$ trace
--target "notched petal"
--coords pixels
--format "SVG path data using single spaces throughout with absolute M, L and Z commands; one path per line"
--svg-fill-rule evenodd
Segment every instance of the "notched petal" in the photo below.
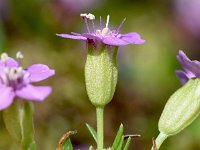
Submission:
M 55 74 L 55 71 L 54 70 L 49 68 L 47 65 L 41 64 L 35 64 L 31 66 L 26 69 L 27 71 L 30 75 L 29 78 L 31 83 L 32 82 L 36 82 L 46 79 Z
M 144 41 L 139 34 L 135 32 L 131 32 L 126 34 L 121 34 L 120 40 L 121 39 L 129 43 L 130 44 L 144 44 L 145 43 L 145 39 Z
M 27 85 L 23 88 L 19 90 L 16 91 L 16 95 L 20 97 L 21 98 L 29 100 L 38 101 L 42 101 L 51 93 L 52 89 L 50 86 L 33 86 L 29 84 Z

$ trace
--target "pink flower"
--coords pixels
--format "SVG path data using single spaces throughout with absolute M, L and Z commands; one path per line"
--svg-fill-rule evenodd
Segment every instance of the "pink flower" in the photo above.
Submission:
M 107 21 L 105 27 L 103 28 L 102 24 L 102 20 L 100 16 L 100 25 L 98 29 L 96 29 L 94 22 L 95 16 L 91 14 L 81 14 L 81 16 L 85 21 L 86 26 L 87 30 L 87 33 L 85 33 L 81 34 L 72 32 L 71 34 L 56 34 L 56 35 L 64 38 L 68 38 L 78 40 L 83 40 L 88 42 L 86 43 L 92 44 L 95 46 L 102 43 L 109 46 L 124 46 L 130 44 L 144 44 L 145 40 L 141 39 L 140 35 L 139 34 L 135 32 L 131 32 L 126 34 L 120 34 L 119 32 L 123 24 L 126 19 L 125 18 L 116 30 L 110 30 L 108 26 L 109 24 L 109 14 L 107 17 Z M 88 20 L 91 20 L 92 24 L 92 31 L 90 28 L 88 24 Z
M 21 64 L 21 60 L 23 56 L 19 51 L 17 54 L 17 62 L 15 59 L 11 58 L 5 53 L 4 52 L 1 56 L 0 65 L 0 110 L 2 110 L 10 106 L 16 96 L 21 98 L 23 99 L 35 101 L 42 101 L 50 94 L 52 90 L 50 86 L 35 86 L 31 85 L 31 83 L 41 81 L 55 74 L 55 71 L 51 69 L 47 66 L 43 64 L 34 64 L 30 66 L 25 69 L 22 68 Z
M 200 62 L 196 60 L 190 60 L 182 50 L 179 50 L 179 52 L 177 56 L 177 58 L 182 66 L 184 70 L 185 71 L 179 70 L 176 71 L 176 72 L 183 85 L 190 79 L 195 78 L 199 78 L 200 76 Z

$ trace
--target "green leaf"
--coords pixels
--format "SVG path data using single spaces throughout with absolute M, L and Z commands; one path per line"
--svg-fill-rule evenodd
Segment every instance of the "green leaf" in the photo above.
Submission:
M 124 150 L 128 150 L 129 147 L 131 142 L 131 137 L 128 137 L 127 141 L 123 149 Z
M 65 142 L 62 148 L 62 150 L 73 150 L 73 148 L 70 138 L 68 138 Z
M 94 131 L 94 127 L 93 129 L 89 124 L 86 123 L 86 125 L 89 131 L 93 137 L 96 143 L 97 143 L 97 134 L 95 130 Z
M 15 100 L 11 106 L 3 111 L 3 115 L 4 121 L 6 128 L 11 136 L 22 148 L 27 149 L 31 146 L 30 145 L 34 142 L 34 134 L 33 119 L 32 121 L 33 115 L 33 106 L 31 102 L 24 101 L 20 100 Z
M 118 131 L 114 141 L 112 147 L 113 150 L 117 150 L 119 147 L 122 141 L 123 144 L 123 125 L 121 124 Z
M 122 150 L 122 145 L 123 147 L 124 138 L 122 134 L 118 147 L 117 146 L 117 150 Z

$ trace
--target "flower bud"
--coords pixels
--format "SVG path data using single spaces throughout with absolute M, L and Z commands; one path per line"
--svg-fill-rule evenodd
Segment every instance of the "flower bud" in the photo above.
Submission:
M 115 89 L 117 81 L 118 72 L 116 62 L 117 48 L 119 47 L 108 46 L 101 44 L 96 47 L 91 44 L 88 44 L 88 53 L 86 62 L 85 67 L 85 77 L 87 93 L 92 104 L 96 106 L 97 107 L 103 107 L 108 103 L 110 102 L 114 94 Z
M 200 79 L 196 78 L 198 79 L 191 79 L 182 87 L 173 94 L 169 99 L 161 115 L 158 126 L 159 126 L 159 131 L 169 136 L 170 135 L 174 135 L 178 133 L 193 122 L 199 114 L 200 112 Z

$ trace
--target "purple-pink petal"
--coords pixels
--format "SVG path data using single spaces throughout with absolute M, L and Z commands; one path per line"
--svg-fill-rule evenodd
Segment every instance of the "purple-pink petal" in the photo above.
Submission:
M 184 85 L 189 79 L 187 75 L 184 71 L 180 70 L 176 70 L 176 73 L 177 75 L 181 81 L 182 85 Z
M 18 62 L 14 59 L 10 57 L 9 57 L 7 61 L 6 62 L 6 66 L 11 67 L 18 67 L 19 66 Z
M 145 43 L 145 39 L 144 41 L 139 34 L 135 32 L 131 32 L 126 34 L 121 34 L 120 39 L 124 40 L 125 41 L 130 44 L 144 44 Z
M 182 50 L 179 50 L 179 52 L 177 56 L 178 59 L 184 69 L 184 70 L 188 71 L 187 70 L 191 72 L 197 76 L 195 77 L 200 77 L 200 62 L 196 60 L 192 61 L 188 58 Z
M 119 38 L 115 37 L 108 36 L 104 38 L 103 38 L 102 42 L 105 44 L 113 46 L 124 46 L 129 44 L 129 43 Z
M 65 38 L 73 39 L 78 40 L 87 40 L 87 38 L 83 36 L 79 35 L 75 35 L 65 34 L 55 34 L 58 36 Z
M 2 110 L 10 106 L 12 103 L 15 96 L 15 93 L 14 93 L 12 88 L 2 85 L 0 85 L 0 110 Z
M 35 64 L 27 68 L 27 72 L 30 74 L 29 78 L 30 82 L 37 82 L 45 79 L 50 77 L 51 76 L 55 74 L 55 71 L 51 69 L 46 65 L 40 64 Z
M 29 84 L 27 85 L 23 88 L 19 90 L 16 91 L 16 95 L 21 98 L 29 100 L 38 101 L 42 101 L 51 93 L 52 89 L 51 87 L 47 86 L 34 86 Z
M 101 37 L 97 35 L 88 33 L 83 33 L 82 36 L 86 37 L 87 39 L 98 40 L 96 41 L 101 41 Z

